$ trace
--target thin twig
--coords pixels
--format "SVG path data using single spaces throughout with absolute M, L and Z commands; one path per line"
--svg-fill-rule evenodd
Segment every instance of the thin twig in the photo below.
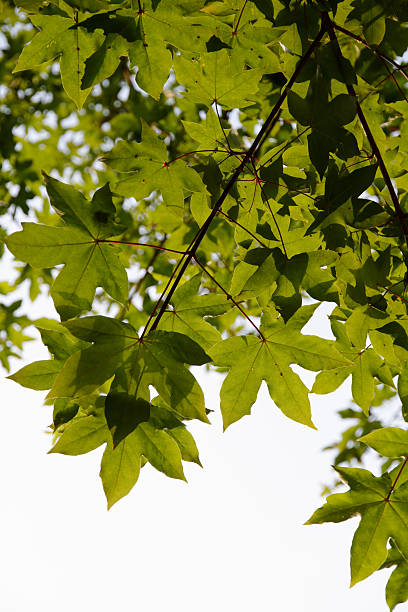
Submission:
M 258 170 L 260 170 L 268 164 L 273 159 L 280 154 L 283 154 L 286 149 L 294 142 L 297 140 L 308 131 L 311 129 L 311 126 L 308 126 L 298 134 L 279 148 L 275 153 L 262 164 L 259 165 Z
M 355 34 L 349 30 L 339 25 L 334 22 L 331 22 L 334 28 L 339 31 L 355 40 L 359 43 L 371 50 L 374 54 L 393 65 L 396 70 L 402 73 L 408 81 L 408 75 L 403 66 L 391 58 L 390 58 L 378 50 L 374 48 L 365 41 Z
M 234 299 L 222 286 L 215 278 L 198 259 L 194 255 L 193 259 L 199 266 L 211 279 L 221 290 L 234 305 L 248 321 L 254 328 L 259 334 L 262 339 L 265 340 L 264 336 L 258 327 L 246 313 L 238 303 Z
M 142 247 L 146 247 L 161 251 L 178 254 L 184 255 L 186 251 L 181 251 L 163 247 L 164 246 L 149 244 L 148 243 L 130 242 L 117 240 L 101 239 L 95 239 L 95 243 L 110 243 L 124 245 L 128 245 Z
M 399 471 L 394 481 L 386 498 L 385 497 L 385 501 L 389 501 L 391 496 L 402 473 L 405 467 L 408 462 L 408 457 L 406 457 L 403 462 Z
M 269 199 L 263 188 L 262 182 L 260 181 L 257 171 L 253 163 L 253 168 L 255 175 L 258 186 L 259 185 L 260 189 L 268 208 L 274 222 L 276 226 L 279 236 L 286 259 L 289 259 L 287 253 L 282 234 L 277 221 L 274 213 L 269 203 Z
M 245 231 L 253 238 L 263 247 L 265 248 L 269 248 L 263 242 L 259 240 L 259 238 L 244 226 L 239 223 L 239 222 L 228 215 L 221 210 L 220 209 L 217 213 L 222 215 L 226 218 L 231 222 L 235 224 L 243 230 Z
M 355 89 L 351 83 L 345 83 L 349 95 L 354 102 L 356 107 L 356 111 L 362 127 L 369 142 L 373 153 L 376 158 L 393 203 L 396 214 L 401 226 L 404 236 L 405 242 L 408 248 L 408 228 L 403 211 L 400 205 L 398 197 L 382 156 L 357 97 Z M 342 65 L 343 55 L 339 45 L 337 37 L 334 30 L 334 25 L 327 13 L 323 13 L 323 22 L 327 22 L 327 30 L 331 41 L 332 41 L 340 69 L 342 70 Z
M 388 293 L 393 295 L 405 303 L 408 304 L 408 300 L 403 297 L 396 292 L 391 289 L 393 288 L 387 288 L 381 286 L 381 285 L 377 285 L 384 289 L 384 291 L 383 295 L 387 294 Z M 392 286 L 392 287 L 397 285 L 405 281 L 399 281 L 393 285 Z
M 232 36 L 236 36 L 239 25 L 240 22 L 245 8 L 248 1 L 249 0 L 245 0 L 245 1 L 242 7 L 235 27 L 232 33 Z

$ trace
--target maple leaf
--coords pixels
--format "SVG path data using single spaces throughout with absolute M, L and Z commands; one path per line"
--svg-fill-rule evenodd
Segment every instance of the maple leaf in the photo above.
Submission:
M 314 336 L 301 334 L 301 330 L 315 310 L 317 306 L 304 306 L 295 313 L 285 325 L 282 318 L 271 320 L 266 316 L 260 327 L 262 338 L 251 335 L 230 338 L 213 346 L 209 352 L 216 365 L 227 366 L 231 368 L 221 388 L 221 409 L 225 428 L 245 415 L 250 414 L 251 407 L 255 401 L 262 380 L 266 381 L 272 399 L 285 415 L 294 420 L 314 428 L 312 421 L 307 388 L 296 373 L 295 375 L 289 364 L 296 363 L 307 369 L 316 370 L 336 368 L 340 364 L 347 365 L 348 361 L 335 349 L 334 343 Z
M 197 418 L 208 423 L 201 389 L 193 376 L 183 364 L 201 364 L 211 360 L 198 344 L 186 336 L 175 332 L 159 331 L 153 332 L 141 342 L 135 330 L 130 325 L 106 317 L 92 316 L 63 323 L 72 334 L 82 340 L 94 343 L 89 347 L 75 352 L 65 363 L 48 395 L 49 398 L 69 397 L 78 398 L 88 395 L 100 387 L 106 381 L 117 374 L 111 390 L 133 396 L 136 388 L 135 399 L 150 401 L 149 384 L 155 388 L 169 407 L 185 418 Z
M 103 161 L 107 163 L 121 174 L 126 173 L 125 178 L 121 178 L 115 186 L 115 191 L 121 195 L 134 197 L 138 199 L 146 198 L 154 191 L 160 192 L 169 211 L 180 220 L 184 213 L 184 197 L 195 192 L 201 193 L 205 188 L 198 173 L 181 159 L 173 161 L 168 159 L 167 147 L 154 130 L 147 125 L 142 118 L 142 143 L 129 143 L 121 140 L 114 148 L 112 152 L 104 157 Z
M 404 557 L 408 560 L 408 481 L 400 485 L 395 479 L 393 482 L 389 473 L 377 477 L 367 470 L 354 468 L 342 468 L 336 467 L 337 471 L 350 488 L 348 492 L 335 494 L 328 496 L 325 505 L 315 512 L 306 524 L 314 524 L 328 522 L 340 522 L 359 514 L 361 518 L 360 524 L 355 533 L 351 549 L 351 586 L 369 576 L 380 567 L 387 557 L 387 541 L 392 537 Z
M 106 186 L 96 191 L 91 203 L 87 202 L 80 192 L 50 177 L 46 177 L 48 191 L 51 202 L 67 224 L 63 227 L 57 226 L 53 227 L 31 223 L 23 223 L 23 230 L 8 237 L 7 246 L 16 258 L 27 262 L 34 267 L 49 268 L 59 264 L 66 264 L 54 282 L 51 292 L 55 306 L 62 319 L 67 319 L 91 308 L 96 288 L 101 285 L 117 302 L 125 303 L 128 296 L 128 283 L 126 271 L 118 256 L 119 247 L 103 240 L 123 230 L 112 221 L 116 211 L 112 203 L 110 189 Z
M 209 107 L 215 102 L 228 108 L 253 104 L 256 100 L 256 93 L 261 74 L 261 69 L 246 70 L 241 62 L 232 61 L 225 48 L 219 51 L 205 55 L 199 59 L 189 60 L 181 55 L 174 58 L 174 67 L 177 79 L 187 87 L 189 98 L 197 103 L 201 103 Z
M 96 51 L 103 41 L 104 37 L 101 31 L 88 32 L 85 28 L 79 27 L 75 19 L 68 16 L 50 15 L 44 16 L 39 15 L 30 17 L 33 24 L 42 29 L 24 49 L 14 70 L 16 72 L 32 68 L 60 57 L 61 80 L 66 93 L 75 103 L 79 110 L 82 106 L 90 92 L 90 88 L 82 89 L 82 81 L 85 71 L 85 61 Z
M 355 365 L 331 371 L 324 371 L 318 374 L 312 389 L 312 393 L 328 393 L 334 391 L 351 373 L 352 377 L 352 392 L 354 401 L 368 414 L 374 398 L 376 379 L 388 385 L 394 386 L 390 369 L 374 348 L 366 347 L 367 330 L 382 327 L 387 320 L 387 315 L 381 311 L 377 311 L 373 308 L 360 307 L 355 309 L 345 325 L 333 318 L 331 322 L 332 329 L 337 339 L 336 345 L 339 351 Z

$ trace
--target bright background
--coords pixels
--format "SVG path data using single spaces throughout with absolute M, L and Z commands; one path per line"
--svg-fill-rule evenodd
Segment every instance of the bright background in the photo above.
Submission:
M 2 404 L 0 439 L 1 477 L 0 566 L 0 612 L 190 612 L 338 612 L 360 610 L 387 611 L 383 589 L 390 571 L 385 569 L 349 590 L 349 549 L 358 518 L 336 525 L 302 526 L 322 501 L 320 495 L 323 484 L 331 481 L 330 454 L 320 449 L 338 437 L 341 425 L 334 412 L 348 403 L 349 391 L 345 386 L 330 396 L 312 396 L 313 413 L 318 432 L 287 420 L 276 408 L 263 387 L 252 413 L 223 433 L 217 405 L 221 376 L 195 371 L 204 389 L 207 407 L 216 411 L 211 417 L 213 427 L 198 423 L 194 428 L 204 469 L 185 463 L 188 484 L 172 480 L 146 465 L 134 490 L 108 512 L 98 472 L 102 448 L 83 456 L 46 455 L 52 440 L 46 430 L 51 421 L 51 408 L 43 405 L 44 393 L 30 391 L 2 378 L 0 385 Z M 46 351 L 38 341 L 27 347 L 26 362 L 48 357 Z M 304 331 L 327 334 L 327 318 L 322 313 Z M 49 301 L 44 298 L 32 316 L 54 316 Z M 310 387 L 313 377 L 309 372 L 303 379 Z M 11 271 L 3 268 L 2 279 Z M 23 364 L 16 361 L 13 372 Z

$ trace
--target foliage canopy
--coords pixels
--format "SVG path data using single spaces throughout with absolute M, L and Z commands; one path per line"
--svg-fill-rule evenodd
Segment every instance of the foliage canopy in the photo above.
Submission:
M 403 0 L 54 0 L 17 0 L 15 8 L 3 0 L 0 153 L 3 161 L 0 179 L 3 231 L 24 222 L 4 240 L 18 264 L 15 281 L 1 283 L 2 361 L 5 368 L 29 338 L 25 329 L 34 322 L 51 358 L 29 364 L 10 377 L 23 386 L 49 391 L 46 402 L 53 405 L 54 452 L 77 456 L 106 444 L 100 472 L 109 507 L 130 491 L 146 461 L 171 478 L 184 479 L 182 461 L 201 462 L 187 423 L 193 419 L 209 422 L 203 393 L 189 366 L 215 367 L 227 373 L 220 393 L 224 428 L 250 413 L 263 379 L 276 406 L 289 418 L 313 428 L 309 394 L 329 394 L 351 376 L 354 405 L 339 415 L 354 422 L 333 445 L 337 470 L 350 491 L 332 494 L 307 522 L 340 522 L 356 514 L 362 516 L 351 549 L 352 585 L 383 567 L 395 566 L 385 593 L 390 610 L 408 598 L 408 320 L 406 290 L 408 275 L 408 75 L 402 59 L 408 47 L 408 7 Z M 32 320 L 14 295 L 24 281 L 34 302 L 43 287 L 48 287 L 60 320 Z M 332 340 L 301 333 L 321 302 L 331 303 Z M 369 447 L 378 453 L 381 477 L 357 467 Z M 292 365 L 318 373 L 311 391 Z M 398 393 L 402 411 L 395 415 L 386 402 Z

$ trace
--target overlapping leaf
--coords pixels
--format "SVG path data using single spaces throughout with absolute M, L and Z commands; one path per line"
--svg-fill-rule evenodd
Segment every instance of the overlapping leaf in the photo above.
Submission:
M 92 346 L 76 352 L 68 359 L 57 377 L 48 397 L 53 398 L 67 397 L 80 398 L 90 394 L 100 387 L 109 379 L 116 374 L 114 391 L 132 396 L 137 400 L 149 401 L 150 397 L 149 385 L 153 386 L 160 394 L 165 403 L 184 418 L 197 418 L 207 423 L 202 391 L 191 373 L 185 368 L 184 363 L 199 364 L 205 363 L 210 359 L 199 345 L 183 334 L 174 332 L 156 331 L 140 342 L 136 332 L 130 325 L 109 318 L 97 316 L 65 322 L 66 326 L 73 335 L 88 342 L 93 342 Z
M 142 121 L 142 142 L 138 143 L 119 142 L 110 154 L 103 158 L 109 165 L 120 173 L 126 173 L 124 178 L 120 178 L 115 188 L 116 192 L 126 196 L 130 196 L 140 199 L 147 197 L 154 191 L 159 191 L 163 197 L 164 202 L 170 211 L 180 220 L 184 212 L 184 196 L 195 192 L 201 193 L 205 188 L 197 172 L 182 160 L 169 161 L 166 145 L 151 128 Z

